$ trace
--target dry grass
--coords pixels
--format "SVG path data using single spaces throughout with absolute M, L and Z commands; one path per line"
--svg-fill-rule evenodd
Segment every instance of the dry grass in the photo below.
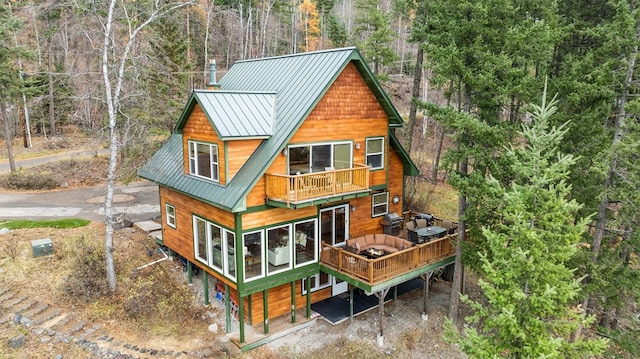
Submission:
M 193 339 L 197 338 L 204 343 L 215 342 L 214 334 L 207 330 L 208 324 L 204 312 L 212 309 L 201 305 L 202 298 L 196 298 L 192 287 L 188 286 L 180 265 L 176 262 L 164 261 L 142 270 L 135 269 L 163 257 L 158 251 L 149 257 L 146 248 L 155 248 L 154 242 L 146 233 L 130 228 L 116 231 L 114 240 L 116 264 L 119 286 L 117 295 L 91 297 L 87 300 L 66 295 L 63 289 L 70 278 L 78 277 L 77 256 L 80 241 L 103 248 L 104 236 L 104 223 L 92 223 L 86 227 L 70 229 L 57 229 L 47 228 L 15 230 L 8 234 L 0 236 L 0 247 L 10 243 L 17 243 L 15 258 L 0 250 L 0 288 L 18 288 L 21 293 L 67 312 L 72 312 L 89 321 L 103 323 L 110 336 L 133 343 L 140 343 L 150 346 L 165 347 L 168 343 L 184 350 L 193 350 Z M 8 338 L 14 337 L 27 329 L 20 326 L 1 326 L 0 331 L 0 357 L 15 357 L 13 352 L 6 347 Z M 54 255 L 32 257 L 30 240 L 51 237 L 54 249 Z M 32 339 L 22 350 L 25 358 L 49 357 L 50 353 L 40 356 L 36 353 L 45 353 L 44 345 Z M 55 350 L 65 353 L 65 358 L 85 358 L 87 353 L 82 353 L 59 342 Z M 145 310 L 131 311 L 132 307 Z

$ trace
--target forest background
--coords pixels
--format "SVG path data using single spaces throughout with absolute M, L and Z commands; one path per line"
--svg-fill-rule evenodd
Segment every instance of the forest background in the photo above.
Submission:
M 640 280 L 637 255 L 640 248 L 640 238 L 637 229 L 640 199 L 638 157 L 640 147 L 637 52 L 640 35 L 637 0 L 481 0 L 475 1 L 445 0 L 434 2 L 403 0 L 231 0 L 179 2 L 182 6 L 148 24 L 135 38 L 130 35 L 156 10 L 176 3 L 146 0 L 117 2 L 111 39 L 109 70 L 125 60 L 117 117 L 118 177 L 135 178 L 136 171 L 171 130 L 192 88 L 204 88 L 209 80 L 209 59 L 216 59 L 219 77 L 238 60 L 356 45 L 384 87 L 391 93 L 400 79 L 411 84 L 412 103 L 406 111 L 406 126 L 399 134 L 416 162 L 429 164 L 424 178 L 408 178 L 407 206 L 421 208 L 420 183 L 445 177 L 459 193 L 459 218 L 462 228 L 469 228 L 472 241 L 458 250 L 457 269 L 464 264 L 482 275 L 483 243 L 488 231 L 499 232 L 506 220 L 491 181 L 496 180 L 507 187 L 517 177 L 504 148 L 525 143 L 520 127 L 532 123 L 531 105 L 539 102 L 547 78 L 547 93 L 557 96 L 557 110 L 550 119 L 550 127 L 567 126 L 557 150 L 576 159 L 559 180 L 569 185 L 567 199 L 582 204 L 568 215 L 571 222 L 587 226 L 569 263 L 580 286 L 579 296 L 571 299 L 576 312 L 594 317 L 593 328 L 631 352 L 638 353 Z M 12 139 L 21 138 L 19 144 L 29 148 L 31 133 L 55 137 L 71 126 L 97 136 L 108 137 L 109 123 L 102 66 L 108 2 L 73 0 L 65 1 L 3 1 L 0 16 L 0 113 L 6 146 L 11 160 Z M 426 153 L 421 145 L 427 135 L 437 139 L 438 145 L 434 153 Z M 133 46 L 124 59 L 119 59 L 117 49 L 129 43 Z M 457 291 L 452 298 L 451 318 L 457 322 Z M 454 287 L 461 287 L 460 269 L 456 271 Z M 574 340 L 582 335 L 580 327 L 574 329 Z M 540 212 L 536 220 L 549 220 Z

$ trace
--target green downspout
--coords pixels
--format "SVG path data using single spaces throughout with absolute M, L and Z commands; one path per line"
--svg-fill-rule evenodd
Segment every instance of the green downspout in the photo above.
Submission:
M 310 309 L 311 304 L 311 300 L 310 287 L 311 277 L 307 277 L 306 284 L 305 282 L 306 290 L 306 317 L 309 318 L 311 317 L 311 307 Z
M 245 341 L 245 337 L 244 316 L 244 301 L 242 297 L 239 297 L 238 301 L 238 315 L 240 338 L 240 343 L 244 343 Z
M 349 300 L 350 310 L 350 320 L 353 319 L 354 313 L 354 290 L 353 286 L 350 286 L 350 296 Z
M 192 274 L 192 264 L 189 260 L 185 260 L 187 261 L 187 271 L 188 281 L 191 285 L 193 283 Z
M 210 303 L 209 294 L 209 290 L 208 286 L 209 282 L 209 277 L 208 272 L 207 272 L 203 270 L 203 281 L 204 299 L 204 303 L 205 305 L 209 305 Z
M 263 317 L 264 333 L 267 334 L 269 333 L 269 327 L 268 320 L 269 322 L 268 315 L 268 303 L 267 290 L 263 290 Z
M 296 308 L 295 285 L 295 281 L 292 281 L 291 284 L 291 321 L 292 323 L 296 323 Z
M 230 298 L 229 286 L 225 282 L 224 286 L 225 294 L 225 311 L 226 329 L 226 333 L 230 333 L 232 329 L 231 327 Z

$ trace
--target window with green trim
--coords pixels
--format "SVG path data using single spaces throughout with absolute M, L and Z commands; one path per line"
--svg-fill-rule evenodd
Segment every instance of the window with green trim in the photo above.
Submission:
M 368 138 L 366 141 L 366 164 L 370 166 L 372 170 L 378 169 L 382 169 L 384 166 L 384 137 L 377 138 Z
M 388 213 L 388 192 L 381 192 L 383 193 L 372 194 L 372 217 L 382 216 Z

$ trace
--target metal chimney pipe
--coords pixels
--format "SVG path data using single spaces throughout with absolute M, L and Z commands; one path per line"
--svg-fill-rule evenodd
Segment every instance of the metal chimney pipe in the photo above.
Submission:
M 215 59 L 210 59 L 210 81 L 208 85 L 208 89 L 212 90 L 216 90 L 220 88 L 216 81 L 216 64 Z

